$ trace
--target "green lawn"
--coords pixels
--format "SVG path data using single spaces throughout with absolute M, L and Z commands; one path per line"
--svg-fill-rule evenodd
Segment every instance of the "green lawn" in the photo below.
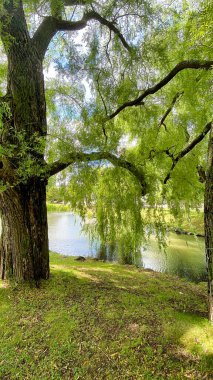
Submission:
M 213 330 L 206 318 L 207 314 L 205 297 L 206 293 L 205 284 L 197 285 L 168 275 L 141 270 L 128 266 L 98 262 L 91 259 L 79 263 L 72 258 L 51 254 L 51 279 L 41 283 L 40 289 L 28 286 L 13 285 L 0 281 L 0 380 L 24 379 L 40 380 L 55 379 L 104 379 L 148 379 L 152 380 L 159 379 L 213 379 Z

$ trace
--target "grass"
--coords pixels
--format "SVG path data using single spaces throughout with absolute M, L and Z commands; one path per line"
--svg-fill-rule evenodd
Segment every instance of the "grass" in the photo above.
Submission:
M 47 202 L 47 211 L 50 212 L 68 212 L 72 211 L 70 205 L 68 204 L 59 204 L 51 203 Z
M 14 284 L 10 285 L 0 280 L 0 380 L 37 380 L 82 379 L 91 380 L 144 379 L 148 380 L 183 379 L 213 379 L 213 330 L 206 318 L 207 314 L 205 297 L 206 293 L 206 284 L 195 284 L 167 275 L 116 264 L 98 262 L 92 259 L 81 262 L 75 261 L 74 258 L 51 254 L 51 280 L 41 282 L 40 288 Z

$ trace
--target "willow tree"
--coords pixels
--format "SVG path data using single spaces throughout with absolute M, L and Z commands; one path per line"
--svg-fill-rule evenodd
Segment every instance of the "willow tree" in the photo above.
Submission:
M 49 165 L 45 161 L 44 157 L 45 139 L 47 132 L 45 92 L 44 88 L 43 65 L 44 56 L 53 37 L 60 31 L 74 31 L 84 29 L 90 21 L 95 21 L 109 29 L 118 39 L 122 47 L 128 51 L 130 47 L 119 30 L 114 23 L 109 21 L 91 7 L 87 6 L 83 15 L 78 21 L 71 21 L 63 20 L 62 6 L 78 6 L 91 3 L 86 1 L 67 1 L 45 2 L 44 12 L 50 11 L 50 15 L 46 15 L 31 38 L 25 15 L 31 2 L 18 0 L 4 0 L 1 5 L 0 18 L 1 22 L 0 35 L 8 61 L 7 78 L 7 92 L 1 99 L 2 108 L 1 145 L 1 152 L 0 173 L 2 189 L 0 203 L 2 223 L 1 252 L 1 277 L 4 278 L 12 275 L 19 279 L 32 279 L 49 278 L 49 262 L 46 199 L 46 186 L 48 177 L 62 170 L 67 166 L 76 161 L 87 161 L 105 159 L 128 170 L 138 177 L 144 188 L 144 181 L 143 174 L 132 164 L 106 151 L 85 153 L 76 151 L 64 160 L 58 160 Z
M 178 176 L 186 177 L 186 170 L 190 170 L 192 179 L 198 180 L 197 168 L 203 147 L 202 143 L 211 126 L 209 106 L 211 95 L 202 105 L 206 111 L 201 117 L 200 103 L 209 80 L 208 73 L 213 61 L 196 52 L 187 53 L 187 35 L 180 39 L 184 31 L 178 29 L 176 21 L 181 17 L 181 10 L 174 9 L 160 18 L 160 10 L 153 0 L 153 8 L 146 2 L 137 0 L 126 3 L 119 1 L 102 2 L 66 0 L 43 1 L 31 0 L 2 0 L 0 14 L 0 35 L 7 61 L 6 93 L 1 96 L 1 150 L 0 171 L 1 187 L 0 204 L 2 224 L 1 247 L 1 278 L 12 276 L 18 279 L 37 280 L 49 277 L 49 262 L 46 199 L 46 188 L 49 178 L 67 168 L 71 168 L 71 184 L 77 177 L 77 195 L 76 208 L 88 201 L 94 202 L 94 194 L 97 193 L 97 216 L 100 234 L 106 238 L 109 230 L 106 221 L 110 224 L 110 233 L 116 235 L 115 222 L 118 227 L 121 220 L 125 226 L 125 245 L 136 231 L 139 240 L 142 231 L 141 208 L 144 201 L 157 205 L 158 199 L 165 200 L 176 210 L 183 197 Z M 53 59 L 59 76 L 44 88 L 44 68 Z M 194 197 L 194 181 L 189 185 L 185 179 L 185 195 L 188 190 L 188 199 Z M 83 100 L 84 91 L 82 85 L 85 80 L 90 86 L 89 99 Z M 90 174 L 97 166 L 97 162 L 104 163 L 103 170 L 98 169 L 98 175 Z M 122 143 L 127 137 L 135 141 L 122 150 Z M 114 204 L 114 216 L 104 214 L 103 205 L 106 213 Z M 89 179 L 88 186 L 79 192 L 79 187 Z M 133 201 L 134 207 L 128 205 L 128 194 Z M 108 197 L 102 191 L 111 186 Z M 170 21 L 166 26 L 163 19 L 165 15 Z M 192 151 L 196 158 L 191 165 Z M 47 121 L 46 100 L 48 104 L 48 128 Z M 78 46 L 84 40 L 83 50 Z M 192 90 L 195 97 L 189 97 Z M 82 33 L 79 41 L 78 30 Z

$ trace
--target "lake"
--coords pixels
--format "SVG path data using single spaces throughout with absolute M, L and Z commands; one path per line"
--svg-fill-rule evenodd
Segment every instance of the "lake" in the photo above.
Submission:
M 179 235 L 169 232 L 167 238 L 168 249 L 164 252 L 159 250 L 157 243 L 154 239 L 151 239 L 150 244 L 146 247 L 141 247 L 141 257 L 140 264 L 142 267 L 166 273 L 174 274 L 188 279 L 189 280 L 197 282 L 206 280 L 206 271 L 204 242 L 204 238 L 197 238 L 193 236 Z M 65 212 L 63 213 L 48 213 L 49 238 L 50 250 L 64 255 L 81 256 L 86 256 L 100 257 L 100 252 L 98 244 L 91 245 L 88 236 L 81 232 L 81 219 L 73 215 L 72 213 Z M 114 254 L 110 259 L 116 259 L 116 254 Z

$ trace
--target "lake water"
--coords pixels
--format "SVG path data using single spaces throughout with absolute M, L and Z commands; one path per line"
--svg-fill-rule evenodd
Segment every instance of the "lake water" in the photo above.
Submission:
M 192 236 L 180 235 L 173 233 L 169 233 L 167 242 L 168 246 L 166 253 L 159 250 L 157 243 L 154 239 L 151 239 L 149 246 L 145 248 L 141 247 L 141 266 L 158 271 L 177 275 L 197 282 L 206 280 L 205 256 L 204 251 L 204 238 L 196 238 Z M 50 250 L 64 255 L 81 256 L 86 256 L 100 257 L 100 251 L 97 244 L 92 246 L 91 245 L 88 236 L 81 232 L 81 219 L 75 216 L 71 213 L 48 213 L 49 237 Z

